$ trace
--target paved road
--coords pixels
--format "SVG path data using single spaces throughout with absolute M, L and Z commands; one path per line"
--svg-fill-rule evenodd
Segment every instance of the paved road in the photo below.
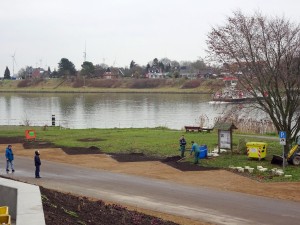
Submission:
M 33 179 L 34 173 L 33 159 L 17 157 L 16 162 L 16 170 L 15 174 L 9 174 L 6 176 L 14 176 L 15 178 L 25 182 L 38 184 L 46 187 L 92 197 L 104 200 L 117 202 L 138 207 L 167 213 L 182 216 L 196 220 L 212 222 L 218 224 L 242 225 L 249 224 L 270 224 L 274 225 L 291 224 L 297 224 L 300 220 L 300 203 L 273 199 L 232 192 L 227 192 L 200 187 L 193 187 L 170 182 L 130 175 L 114 173 L 102 170 L 98 170 L 63 164 L 43 160 L 42 170 L 41 174 L 43 179 Z M 5 161 L 1 157 L 0 162 Z M 0 174 L 6 174 L 1 170 Z

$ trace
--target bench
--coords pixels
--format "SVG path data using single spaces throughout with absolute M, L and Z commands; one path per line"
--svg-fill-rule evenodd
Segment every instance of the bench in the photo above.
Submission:
M 208 133 L 214 129 L 212 128 L 204 128 L 197 126 L 185 126 L 186 133 L 187 132 L 192 132 L 196 131 L 199 132 L 206 131 Z
M 210 133 L 211 130 L 212 132 L 213 128 L 201 128 L 201 131 L 207 131 L 205 132 Z
M 187 132 L 193 132 L 195 131 L 200 132 L 201 130 L 201 128 L 197 126 L 185 126 L 186 133 Z

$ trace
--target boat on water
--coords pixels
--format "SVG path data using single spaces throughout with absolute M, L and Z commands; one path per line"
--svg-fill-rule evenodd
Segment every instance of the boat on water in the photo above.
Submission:
M 254 97 L 249 91 L 243 90 L 237 88 L 238 78 L 232 76 L 230 77 L 224 77 L 223 80 L 225 84 L 225 88 L 222 89 L 214 94 L 213 93 L 212 100 L 214 102 L 221 102 L 238 103 L 251 102 L 255 102 L 257 99 L 257 97 Z
M 257 100 L 255 97 L 254 97 L 249 93 L 248 92 L 233 88 L 225 88 L 220 91 L 216 92 L 213 96 L 212 100 L 216 102 L 227 102 L 236 103 L 249 102 L 253 102 Z

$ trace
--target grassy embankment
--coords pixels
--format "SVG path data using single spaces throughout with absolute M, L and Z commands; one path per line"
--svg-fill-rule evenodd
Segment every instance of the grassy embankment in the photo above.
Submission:
M 224 83 L 220 80 L 201 80 L 171 79 L 117 79 L 113 80 L 97 79 L 90 79 L 75 78 L 71 79 L 60 79 L 16 80 L 4 80 L 0 81 L 0 92 L 52 92 L 81 93 L 121 92 L 144 93 L 212 93 L 220 88 Z
M 153 155 L 162 157 L 179 155 L 179 148 L 178 141 L 180 136 L 184 134 L 188 142 L 187 149 L 190 150 L 192 140 L 196 141 L 199 145 L 204 144 L 208 146 L 209 151 L 212 151 L 216 146 L 218 142 L 217 137 L 217 132 L 208 133 L 204 132 L 199 133 L 195 132 L 186 133 L 181 131 L 162 128 L 144 129 L 77 129 L 73 130 L 69 129 L 60 129 L 57 127 L 48 127 L 44 130 L 42 127 L 8 126 L 1 126 L 0 135 L 5 137 L 14 136 L 19 136 L 24 137 L 24 133 L 26 129 L 35 129 L 39 140 L 48 141 L 60 146 L 67 146 L 86 147 L 95 146 L 100 148 L 103 152 L 110 153 L 116 152 L 131 153 L 143 153 L 146 155 Z M 233 135 L 233 153 L 223 153 L 218 157 L 211 159 L 207 159 L 201 160 L 201 165 L 208 166 L 227 168 L 231 165 L 244 167 L 245 165 L 256 168 L 259 165 L 270 169 L 275 167 L 280 168 L 282 166 L 275 166 L 270 163 L 273 154 L 281 154 L 282 148 L 279 144 L 279 139 L 276 138 L 262 139 L 252 136 L 244 137 L 235 132 Z M 265 160 L 249 160 L 245 154 L 246 148 L 244 143 L 248 141 L 258 141 L 267 142 L 267 156 Z M 291 174 L 293 178 L 276 177 L 269 181 L 300 181 L 300 167 L 290 165 L 285 170 L 285 174 Z M 270 172 L 262 173 L 255 172 L 253 176 L 262 177 L 268 177 Z M 95 141 L 85 142 L 79 141 L 87 138 L 96 140 Z M 193 158 L 187 158 L 186 160 L 192 162 Z

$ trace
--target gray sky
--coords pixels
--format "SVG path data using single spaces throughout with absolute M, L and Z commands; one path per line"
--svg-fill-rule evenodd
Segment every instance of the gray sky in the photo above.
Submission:
M 8 66 L 12 76 L 13 68 L 13 57 L 15 53 L 16 64 L 14 68 L 16 74 L 20 68 L 28 66 L 48 68 L 49 65 L 52 71 L 56 68 L 61 58 L 67 58 L 75 64 L 76 69 L 81 69 L 86 44 L 86 60 L 96 64 L 106 63 L 111 66 L 129 66 L 131 59 L 141 66 L 156 58 L 160 59 L 166 57 L 172 60 L 182 61 L 186 60 L 193 61 L 205 56 L 206 42 L 206 37 L 212 26 L 224 24 L 226 16 L 231 16 L 232 12 L 239 9 L 243 12 L 252 14 L 257 10 L 266 15 L 284 16 L 294 22 L 300 23 L 300 0 L 208 0 L 204 1 L 196 0 L 102 0 L 2 0 L 0 4 L 0 25 L 1 29 L 0 42 L 0 76 L 3 77 L 6 66 Z

